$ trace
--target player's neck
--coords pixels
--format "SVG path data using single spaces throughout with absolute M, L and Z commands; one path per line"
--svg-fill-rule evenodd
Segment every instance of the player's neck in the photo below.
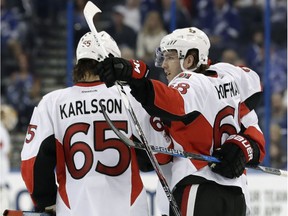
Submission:
M 77 82 L 88 82 L 99 81 L 100 79 L 98 75 L 94 75 L 90 74 L 88 75 L 84 75 L 86 76 L 82 79 Z

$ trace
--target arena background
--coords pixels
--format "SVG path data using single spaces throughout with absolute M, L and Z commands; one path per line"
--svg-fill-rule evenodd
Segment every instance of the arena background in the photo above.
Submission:
M 123 57 L 143 59 L 148 63 L 155 73 L 150 74 L 151 77 L 165 82 L 162 70 L 154 67 L 152 54 L 147 50 L 156 48 L 140 40 L 139 36 L 144 30 L 148 34 L 156 34 L 147 20 L 152 11 L 156 11 L 156 21 L 158 15 L 162 23 L 159 29 L 169 32 L 176 28 L 195 26 L 204 30 L 211 39 L 212 46 L 210 56 L 212 63 L 223 61 L 250 67 L 256 71 L 262 79 L 264 94 L 261 104 L 256 111 L 259 116 L 259 123 L 265 135 L 267 152 L 263 165 L 287 170 L 287 0 L 281 0 L 152 0 L 92 0 L 102 10 L 102 14 L 97 14 L 94 21 L 98 31 L 105 30 L 109 32 L 120 46 Z M 75 59 L 75 48 L 81 35 L 89 30 L 83 15 L 83 8 L 88 0 L 1 0 L 1 108 L 5 105 L 12 107 L 18 113 L 17 122 L 14 128 L 9 129 L 12 147 L 9 160 L 10 164 L 7 189 L 9 195 L 10 209 L 31 209 L 31 203 L 24 186 L 19 172 L 20 160 L 20 153 L 28 124 L 33 108 L 39 101 L 43 95 L 53 90 L 72 85 L 72 72 Z M 248 171 L 253 215 L 273 215 L 281 216 L 287 215 L 287 179 L 257 172 Z M 152 172 L 143 174 L 144 181 L 150 195 L 152 214 L 157 215 L 153 199 L 157 180 L 156 175 Z M 215 5 L 221 4 L 221 1 L 225 6 L 222 13 L 217 14 L 213 9 Z M 116 31 L 112 26 L 120 25 L 117 20 L 125 25 L 125 33 Z M 13 116 L 9 114 L 11 123 Z M 136 50 L 144 50 L 142 53 Z

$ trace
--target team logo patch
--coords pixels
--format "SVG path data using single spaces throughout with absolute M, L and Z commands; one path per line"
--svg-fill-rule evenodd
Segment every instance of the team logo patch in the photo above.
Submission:
M 86 40 L 84 41 L 83 42 L 83 46 L 84 44 L 87 48 L 91 46 L 92 43 L 91 40 Z
M 192 74 L 188 74 L 183 72 L 179 74 L 178 77 L 180 78 L 184 78 L 189 79 L 190 78 Z

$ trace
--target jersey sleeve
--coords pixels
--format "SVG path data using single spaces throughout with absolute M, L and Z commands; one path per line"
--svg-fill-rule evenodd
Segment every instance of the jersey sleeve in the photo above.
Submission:
M 211 68 L 216 69 L 217 73 L 219 72 L 221 76 L 222 75 L 228 74 L 234 77 L 238 88 L 240 92 L 240 98 L 239 117 L 241 124 L 241 130 L 240 132 L 248 136 L 255 142 L 258 147 L 259 151 L 259 162 L 263 161 L 265 154 L 265 141 L 264 136 L 260 128 L 258 122 L 258 118 L 255 109 L 258 105 L 263 94 L 262 89 L 261 81 L 257 73 L 251 69 L 246 67 L 237 67 L 230 64 L 224 63 L 219 63 L 212 66 Z
M 240 77 L 240 89 L 241 95 L 240 114 L 241 126 L 242 124 L 241 130 L 244 134 L 249 136 L 253 141 L 257 143 L 260 151 L 259 162 L 263 161 L 265 154 L 265 141 L 264 136 L 259 126 L 258 121 L 258 117 L 255 111 L 255 109 L 259 103 L 262 96 L 262 88 L 260 79 L 256 72 L 248 68 L 242 67 L 237 67 L 239 71 Z
M 264 136 L 261 129 L 260 128 L 258 122 L 258 118 L 256 112 L 253 110 L 252 110 L 241 118 L 241 132 L 250 137 L 257 145 L 259 149 L 259 162 L 261 162 L 264 160 L 265 154 L 265 141 Z
M 156 80 L 146 80 L 146 86 L 141 89 L 140 93 L 133 95 L 140 102 L 141 102 L 146 111 L 152 116 L 159 116 L 162 120 L 175 121 L 181 121 L 184 123 L 191 122 L 191 118 L 193 118 L 197 115 L 196 110 L 200 110 L 203 106 L 207 98 L 207 94 L 205 94 L 206 88 L 197 88 L 201 83 L 193 82 L 189 78 L 189 73 L 187 78 L 180 78 L 176 79 L 168 86 L 161 82 Z M 143 98 L 142 94 L 145 94 L 145 100 L 139 99 L 137 98 L 138 96 Z M 199 91 L 201 92 L 199 94 L 194 92 Z M 186 102 L 189 101 L 189 103 Z
M 134 97 L 131 96 L 129 99 L 130 101 L 138 121 L 140 125 L 148 144 L 151 145 L 163 147 L 168 148 L 173 148 L 172 140 L 169 136 L 167 131 L 160 118 L 158 117 L 150 116 L 146 111 L 141 105 L 141 104 L 136 101 Z M 144 167 L 140 170 L 144 171 L 148 171 L 152 170 L 152 166 L 146 153 L 146 151 L 142 150 L 135 150 L 140 159 L 138 160 L 140 168 Z M 172 156 L 161 154 L 155 154 L 156 158 L 160 164 L 165 164 L 171 162 Z M 132 130 L 133 137 L 138 141 L 142 142 L 141 138 L 135 126 L 131 128 Z M 133 121 L 132 118 L 128 115 L 129 120 L 132 124 Z
M 57 188 L 56 184 L 54 171 L 56 164 L 56 151 L 55 138 L 53 132 L 52 125 L 47 107 L 45 101 L 41 101 L 38 107 L 35 107 L 28 127 L 26 136 L 22 150 L 21 155 L 21 171 L 22 177 L 30 194 L 35 206 L 35 209 L 41 211 L 47 206 L 52 205 L 56 203 L 56 198 Z
M 248 68 L 242 67 L 237 67 L 240 72 L 240 86 L 239 86 L 241 94 L 241 117 L 250 111 L 256 108 L 258 105 L 262 96 L 262 88 L 260 79 L 257 73 L 254 71 Z

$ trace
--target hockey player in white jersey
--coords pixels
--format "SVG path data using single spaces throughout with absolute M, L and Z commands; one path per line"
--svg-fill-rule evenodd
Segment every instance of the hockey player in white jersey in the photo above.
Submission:
M 0 213 L 4 212 L 5 209 L 9 209 L 11 207 L 10 192 L 9 187 L 8 175 L 10 171 L 10 159 L 12 147 L 11 139 L 10 135 L 10 131 L 14 129 L 18 121 L 18 118 L 16 110 L 9 105 L 3 104 L 1 104 L 0 111 L 0 119 L 1 117 L 0 124 L 0 162 L 1 160 L 0 169 Z
M 113 85 L 115 80 L 127 81 L 131 87 L 131 93 L 142 105 L 150 115 L 160 117 L 167 126 L 174 143 L 174 148 L 200 154 L 217 156 L 222 163 L 208 164 L 207 162 L 173 157 L 171 188 L 183 216 L 205 216 L 209 215 L 218 216 L 243 216 L 249 214 L 249 201 L 245 165 L 257 165 L 263 160 L 265 153 L 265 143 L 263 134 L 258 125 L 258 119 L 254 109 L 262 91 L 259 77 L 253 70 L 243 67 L 237 67 L 227 63 L 218 63 L 210 66 L 208 56 L 210 45 L 209 39 L 204 32 L 194 27 L 190 27 L 176 30 L 164 37 L 161 41 L 157 64 L 163 67 L 169 82 L 168 86 L 160 82 L 141 77 L 141 70 L 136 74 L 131 68 L 131 63 L 125 59 L 117 58 L 109 58 L 97 65 L 102 68 L 99 72 L 101 80 L 105 82 L 108 87 Z M 170 208 L 170 216 L 174 215 Z
M 137 139 L 138 135 L 130 120 L 117 88 L 107 88 L 105 84 L 99 80 L 96 68 L 98 61 L 101 57 L 93 35 L 90 31 L 80 39 L 76 52 L 77 63 L 74 68 L 73 74 L 74 86 L 63 89 L 46 94 L 34 110 L 28 129 L 21 155 L 22 163 L 21 168 L 22 176 L 35 205 L 36 211 L 42 211 L 56 208 L 57 216 L 78 216 L 82 215 L 91 216 L 149 216 L 146 192 L 139 174 L 139 168 L 136 156 L 136 150 L 128 147 L 115 135 L 103 117 L 100 104 L 104 105 L 109 116 L 120 130 L 132 139 Z M 130 94 L 129 86 L 124 86 L 126 91 L 145 134 L 149 134 L 148 141 L 152 143 L 160 143 L 171 142 L 164 132 L 160 130 L 143 108 Z M 116 42 L 104 31 L 99 34 L 104 47 L 110 56 L 120 57 L 120 52 Z M 54 169 L 56 174 L 55 180 Z

